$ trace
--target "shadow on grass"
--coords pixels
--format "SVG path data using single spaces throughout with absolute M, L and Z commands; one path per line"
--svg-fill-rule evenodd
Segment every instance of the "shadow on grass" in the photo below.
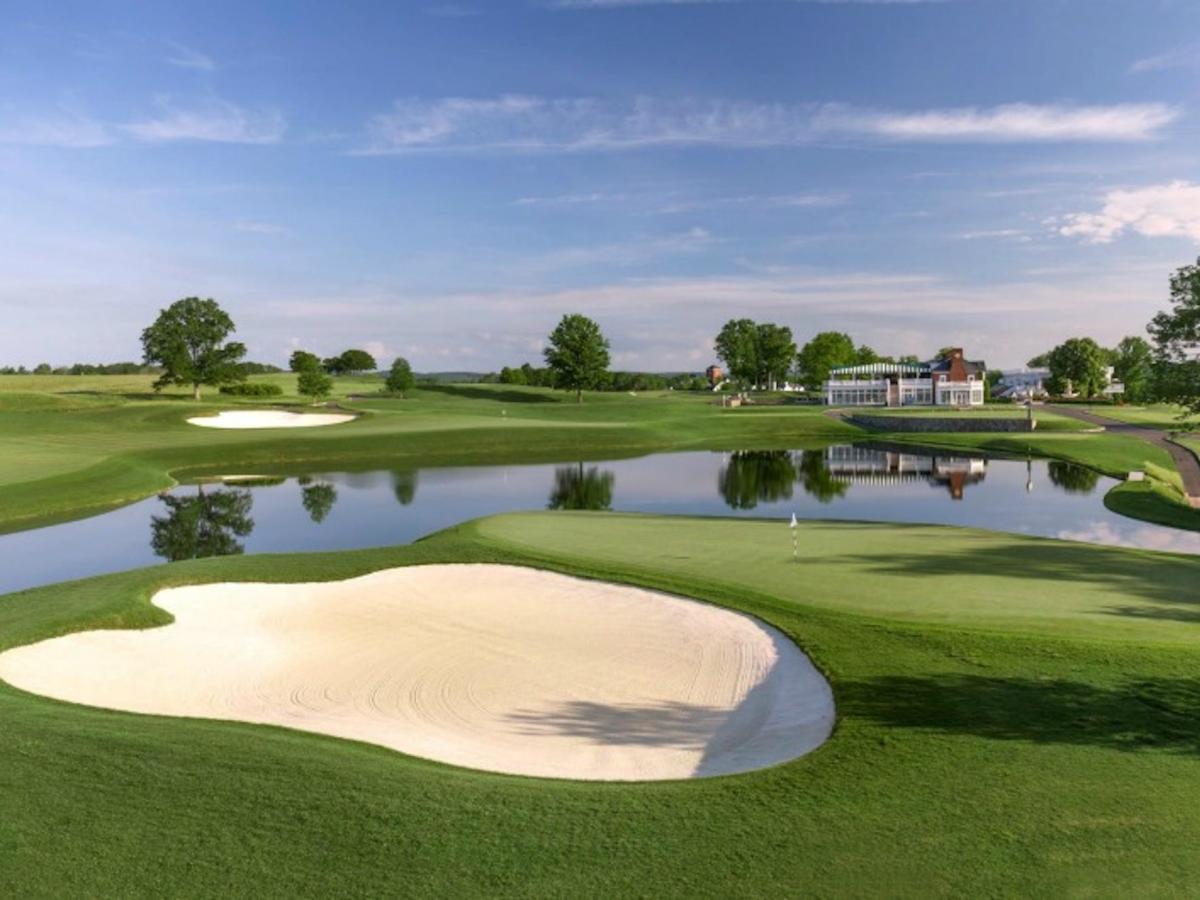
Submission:
M 561 403 L 560 399 L 543 394 L 504 389 L 489 390 L 485 388 L 466 385 L 438 384 L 426 384 L 420 386 L 423 391 L 438 393 L 468 399 L 485 400 L 508 403 Z
M 1151 558 L 1122 549 L 1100 546 L 1080 547 L 1068 543 L 1046 542 L 1033 547 L 1026 543 L 997 543 L 993 535 L 984 546 L 970 546 L 958 552 L 919 551 L 909 554 L 841 554 L 835 561 L 860 567 L 864 570 L 926 581 L 940 577 L 959 580 L 967 573 L 979 577 L 1038 582 L 1041 589 L 1056 582 L 1069 586 L 1088 585 L 1119 595 L 1138 597 L 1189 612 L 1200 612 L 1200 557 L 1182 555 Z M 1132 615 L 1128 607 L 1111 607 L 1108 612 L 1119 615 Z
M 838 692 L 839 710 L 846 716 L 864 718 L 891 727 L 1032 743 L 1097 746 L 1126 751 L 1153 749 L 1200 756 L 1200 678 L 1132 679 L 1111 688 L 1058 679 L 999 678 L 970 675 L 947 675 L 933 677 L 881 677 L 843 684 Z
M 517 712 L 510 716 L 511 721 L 520 726 L 521 732 L 530 735 L 555 735 L 582 738 L 596 745 L 661 747 L 695 750 L 702 750 L 719 727 L 730 715 L 730 710 L 675 702 L 665 702 L 642 705 L 616 705 L 585 701 L 565 702 L 555 713 Z

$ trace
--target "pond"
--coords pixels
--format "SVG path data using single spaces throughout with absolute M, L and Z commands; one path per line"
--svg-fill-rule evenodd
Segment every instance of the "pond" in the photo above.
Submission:
M 605 509 L 654 513 L 848 519 L 962 525 L 1024 534 L 1200 554 L 1200 534 L 1133 521 L 1106 510 L 1101 498 L 1116 482 L 1068 462 L 987 459 L 857 445 L 838 445 L 815 451 L 684 452 L 605 462 L 311 473 L 305 476 L 270 478 L 231 475 L 206 483 L 189 485 L 93 518 L 0 536 L 0 592 L 168 561 L 225 554 L 345 549 L 403 543 L 472 518 L 506 511 L 540 509 Z

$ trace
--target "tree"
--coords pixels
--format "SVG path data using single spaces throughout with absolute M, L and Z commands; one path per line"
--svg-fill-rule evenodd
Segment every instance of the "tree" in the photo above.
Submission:
M 756 353 L 758 364 L 758 375 L 757 379 L 762 387 L 773 388 L 777 382 L 786 379 L 797 352 L 797 348 L 790 328 L 772 323 L 758 324 L 756 331 Z
M 867 345 L 863 344 L 858 347 L 855 353 L 855 364 L 862 365 L 885 361 L 877 352 Z
M 849 482 L 835 478 L 828 465 L 824 452 L 819 451 L 802 451 L 797 469 L 804 491 L 821 503 L 826 504 L 845 495 L 850 487 Z
M 377 367 L 374 357 L 366 351 L 359 349 L 347 349 L 338 358 L 338 372 L 342 374 L 353 374 L 374 371 Z
M 244 380 L 237 363 L 246 353 L 246 347 L 239 342 L 222 343 L 235 328 L 233 321 L 214 300 L 190 297 L 178 301 L 161 311 L 155 322 L 143 331 L 141 336 L 145 363 L 161 365 L 163 371 L 154 384 L 155 391 L 172 384 L 191 384 L 195 401 L 201 399 L 201 385 L 215 386 Z
M 606 377 L 610 361 L 608 341 L 604 337 L 597 323 L 585 316 L 578 314 L 567 314 L 549 336 L 549 345 L 544 351 L 545 360 L 553 375 L 555 384 L 562 389 L 576 391 L 577 403 L 582 403 L 582 391 L 600 386 Z
M 325 372 L 331 375 L 338 375 L 342 374 L 342 366 L 341 355 L 338 356 L 328 357 L 321 360 L 321 366 Z
M 47 363 L 41 363 L 36 366 L 33 371 L 33 374 L 38 375 L 44 375 L 51 374 L 53 368 Z
M 385 383 L 386 390 L 391 393 L 398 393 L 403 397 L 412 389 L 415 383 L 415 377 L 407 360 L 399 356 L 393 361 Z
M 303 395 L 312 398 L 314 404 L 331 393 L 333 385 L 332 380 L 322 368 L 314 367 L 300 371 L 298 378 L 298 392 Z
M 289 359 L 289 367 L 292 372 L 299 373 L 307 369 L 317 368 L 321 368 L 321 359 L 314 354 L 303 350 L 296 350 L 291 355 Z
M 760 368 L 758 354 L 759 343 L 758 326 L 750 319 L 729 320 L 722 328 L 714 342 L 714 347 L 718 357 L 724 362 L 728 375 L 742 384 L 752 384 L 756 383 Z
M 802 382 L 810 390 L 819 390 L 824 382 L 828 380 L 831 368 L 852 365 L 857 362 L 858 353 L 849 334 L 834 332 L 822 332 L 813 337 L 800 351 L 797 357 L 797 364 Z
M 1028 369 L 1036 369 L 1047 368 L 1049 364 L 1050 354 L 1050 350 L 1028 360 L 1026 364 Z
M 1092 338 L 1071 338 L 1052 350 L 1049 355 L 1050 382 L 1048 386 L 1052 393 L 1060 394 L 1065 393 L 1069 384 L 1081 397 L 1088 398 L 1100 394 L 1106 385 L 1104 355 L 1098 344 Z
M 985 401 L 990 400 L 993 396 L 999 384 L 1003 377 L 1003 372 L 1000 370 L 989 370 L 985 373 L 984 390 L 984 397 Z
M 1137 336 L 1130 336 L 1121 340 L 1115 350 L 1114 377 L 1123 383 L 1125 389 L 1124 398 L 1135 403 L 1141 403 L 1151 399 L 1153 390 L 1154 370 L 1153 350 L 1146 340 Z
M 1181 404 L 1193 413 L 1200 413 L 1200 258 L 1196 264 L 1181 267 L 1170 278 L 1170 294 L 1172 310 L 1157 313 L 1147 329 L 1155 340 L 1155 353 L 1157 373 L 1156 390 L 1159 399 Z
M 524 385 L 528 383 L 525 374 L 521 368 L 514 368 L 506 366 L 501 369 L 499 376 L 499 383 L 503 384 L 518 385 Z

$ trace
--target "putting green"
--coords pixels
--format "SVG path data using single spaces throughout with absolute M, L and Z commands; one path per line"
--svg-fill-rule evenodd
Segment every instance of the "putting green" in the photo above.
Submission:
M 604 784 L 520 778 L 451 768 L 350 741 L 255 725 L 135 715 L 68 705 L 0 686 L 0 892 L 9 895 L 405 894 L 418 896 L 751 895 L 1186 895 L 1200 879 L 1200 690 L 1195 643 L 1198 561 L 1124 550 L 988 535 L 966 530 L 858 525 L 835 562 L 793 564 L 783 523 L 542 513 L 482 520 L 407 546 L 340 553 L 231 557 L 163 566 L 0 597 L 0 649 L 91 628 L 145 628 L 168 620 L 149 600 L 159 589 L 192 583 L 337 581 L 396 566 L 447 562 L 533 565 L 692 596 L 755 615 L 798 643 L 825 673 L 835 693 L 839 720 L 832 738 L 814 753 L 770 769 L 719 778 L 648 784 Z M 818 522 L 799 535 L 802 549 L 835 539 Z M 985 598 L 1021 607 L 1011 618 L 982 614 Z M 918 570 L 942 559 L 931 579 Z M 1104 572 L 1114 583 L 1099 595 Z

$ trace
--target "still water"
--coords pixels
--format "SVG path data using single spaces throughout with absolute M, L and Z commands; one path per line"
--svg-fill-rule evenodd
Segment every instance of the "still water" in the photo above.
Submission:
M 1200 554 L 1200 534 L 1141 523 L 1107 511 L 1101 498 L 1115 482 L 1084 468 L 1061 462 L 999 460 L 841 445 L 818 451 L 700 452 L 661 454 L 634 459 L 573 464 L 382 470 L 363 473 L 315 472 L 298 478 L 240 478 L 234 474 L 216 482 L 186 486 L 97 517 L 0 537 L 0 592 L 168 561 L 234 553 L 346 549 L 407 542 L 468 519 L 504 511 L 542 509 L 606 509 L 655 513 L 846 519 L 962 525 L 1048 537 Z

